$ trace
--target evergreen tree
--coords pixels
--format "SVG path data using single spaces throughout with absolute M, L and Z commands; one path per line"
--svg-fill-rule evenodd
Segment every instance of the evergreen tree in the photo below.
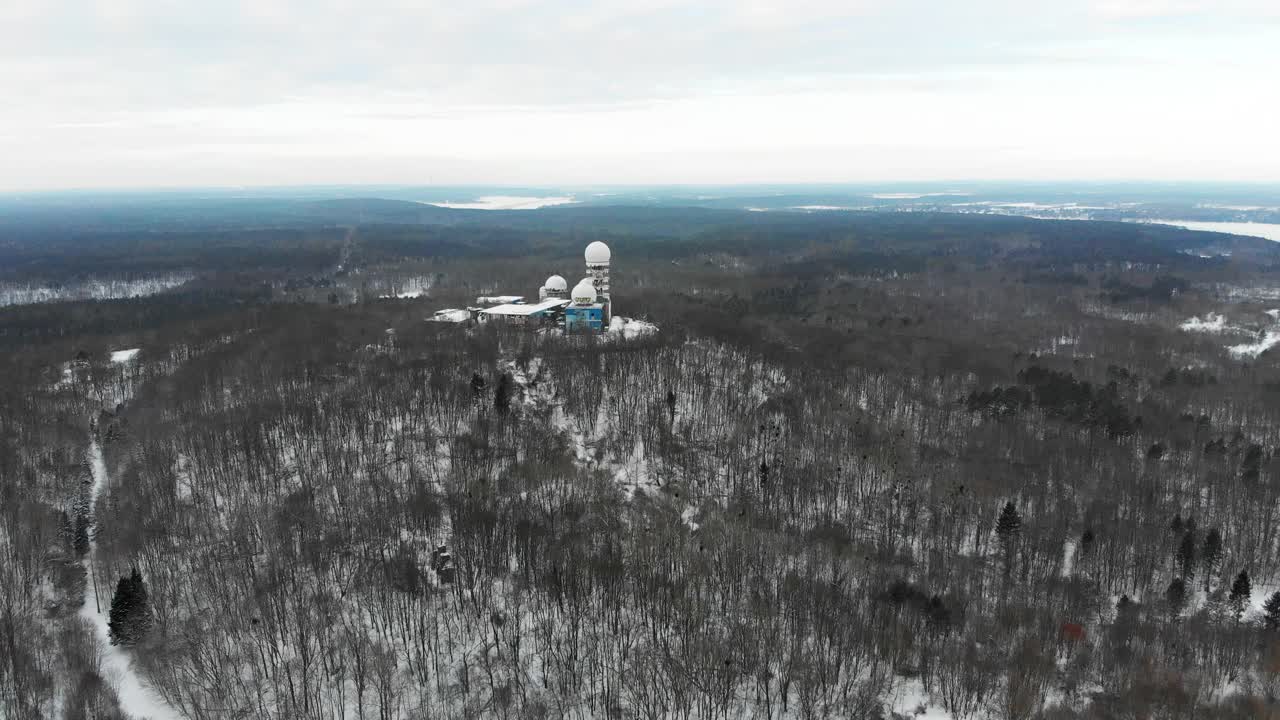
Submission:
M 1009 500 L 1004 507 L 997 521 L 996 532 L 1004 551 L 1004 574 L 1007 578 L 1011 571 L 1013 563 L 1013 553 L 1014 539 L 1019 532 L 1021 524 L 1021 519 L 1013 502 Z
M 1222 556 L 1222 540 L 1220 532 L 1217 528 L 1213 528 L 1207 533 L 1201 553 L 1201 561 L 1204 568 L 1204 591 L 1209 592 L 1211 579 L 1215 572 Z
M 1165 593 L 1165 598 L 1170 608 L 1172 615 L 1176 616 L 1180 614 L 1186 603 L 1186 586 L 1183 578 L 1177 577 L 1172 580 Z
M 762 461 L 759 468 L 760 486 L 761 484 L 762 489 L 767 487 L 769 478 L 769 471 L 770 469 L 766 461 Z
M 1190 579 L 1194 577 L 1197 556 L 1195 539 L 1193 531 L 1188 530 L 1183 537 L 1177 552 L 1176 557 L 1181 571 L 1184 578 Z
M 1231 587 L 1228 600 L 1228 603 L 1232 610 L 1234 616 L 1238 620 L 1242 614 L 1245 606 L 1250 602 L 1251 594 L 1251 583 L 1247 572 L 1242 570 L 1237 576 Z
M 1002 542 L 1008 542 L 1019 532 L 1021 525 L 1021 518 L 1013 502 L 1009 500 L 1004 507 L 998 519 L 996 527 L 996 533 Z
M 1265 627 L 1269 630 L 1273 630 L 1280 629 L 1280 590 L 1270 595 L 1264 606 L 1264 621 Z
M 494 401 L 494 406 L 497 411 L 505 413 L 509 410 L 514 389 L 514 383 L 513 379 L 509 373 L 503 373 L 500 378 L 495 392 Z
M 108 626 L 109 634 L 113 644 L 132 645 L 141 640 L 150 629 L 151 619 L 148 595 L 144 581 L 138 569 L 134 568 L 129 576 L 122 576 L 119 580 L 109 608 Z
M 73 548 L 77 554 L 83 556 L 90 550 L 90 527 L 91 523 L 89 515 L 83 511 L 77 511 L 75 518 L 75 522 L 73 536 Z
M 1182 534 L 1184 530 L 1183 520 L 1179 512 L 1177 513 L 1171 522 L 1170 529 L 1174 534 Z
M 473 374 L 473 376 L 470 382 L 470 386 L 474 399 L 479 400 L 484 394 L 486 383 L 483 377 L 478 372 Z

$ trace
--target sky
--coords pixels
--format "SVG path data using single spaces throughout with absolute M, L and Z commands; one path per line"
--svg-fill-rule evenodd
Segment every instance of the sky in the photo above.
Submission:
M 326 184 L 468 184 L 563 186 L 576 184 L 876 182 L 1015 179 L 1095 180 L 1280 181 L 1280 0 L 876 0 L 447 0 L 0 0 L 0 190 Z

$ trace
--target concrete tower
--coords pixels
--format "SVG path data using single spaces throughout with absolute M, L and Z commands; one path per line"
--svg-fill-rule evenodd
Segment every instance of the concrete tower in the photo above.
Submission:
M 599 302 L 604 308 L 604 325 L 608 325 L 612 316 L 612 310 L 610 292 L 610 271 L 611 251 L 605 243 L 598 241 L 594 241 L 587 246 L 584 253 L 586 264 L 587 274 L 592 280 Z

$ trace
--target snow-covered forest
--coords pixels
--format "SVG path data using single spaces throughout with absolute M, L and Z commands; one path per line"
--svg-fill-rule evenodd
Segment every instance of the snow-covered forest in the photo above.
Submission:
M 203 277 L 153 297 L 0 309 L 0 405 L 0 718 L 387 719 L 431 718 L 859 718 L 1260 717 L 1280 694 L 1280 513 L 1280 366 L 1272 349 L 1238 352 L 1276 332 L 1278 246 L 1217 235 L 1079 222 L 853 215 L 734 221 L 677 238 L 647 223 L 614 240 L 616 301 L 626 314 L 653 322 L 657 332 L 587 336 L 425 322 L 432 310 L 546 275 L 581 245 L 570 231 L 373 226 L 309 233 L 297 242 L 312 263 L 292 274 L 253 268 Z

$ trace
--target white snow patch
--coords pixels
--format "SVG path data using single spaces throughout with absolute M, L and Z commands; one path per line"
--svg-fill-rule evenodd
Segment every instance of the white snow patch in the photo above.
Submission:
M 610 333 L 620 333 L 623 337 L 628 339 L 650 334 L 658 331 L 658 327 L 654 324 L 646 321 L 623 317 L 624 316 L 614 316 L 608 329 Z
M 1193 231 L 1214 232 L 1236 235 L 1258 237 L 1274 241 L 1280 242 L 1280 224 L 1272 223 L 1240 222 L 1218 222 L 1192 221 L 1168 219 L 1153 219 L 1145 222 L 1174 226 Z
M 695 505 L 690 505 L 685 508 L 681 514 L 682 521 L 689 527 L 691 531 L 697 531 L 700 526 L 699 524 L 692 519 L 698 514 L 698 509 Z
M 379 299 L 412 299 L 421 297 L 427 294 L 435 282 L 430 278 L 414 278 L 402 283 L 398 283 L 394 292 L 380 295 Z
M 905 192 L 899 193 L 874 193 L 870 196 L 875 199 L 919 199 L 929 197 L 960 196 L 966 196 L 970 193 L 956 192 L 911 193 Z
M 120 350 L 111 352 L 110 359 L 112 363 L 126 363 L 134 360 L 141 350 L 138 348 L 133 348 L 131 349 Z
M 1235 357 L 1246 357 L 1255 358 L 1280 343 L 1280 330 L 1272 330 L 1267 332 L 1258 342 L 1242 344 L 1228 347 L 1228 351 Z
M 90 279 L 83 282 L 63 285 L 51 285 L 36 283 L 0 283 L 0 306 L 43 303 L 69 300 L 114 299 L 149 296 L 177 287 L 193 279 L 194 275 L 187 273 L 178 273 L 165 276 L 135 280 Z
M 502 210 L 529 210 L 558 205 L 578 203 L 573 196 L 547 196 L 543 197 L 492 195 L 479 197 L 470 202 L 429 202 L 423 203 L 440 207 L 456 209 Z
M 1226 318 L 1224 315 L 1210 312 L 1202 319 L 1198 317 L 1194 317 L 1180 324 L 1180 329 L 1191 332 L 1221 332 L 1226 329 Z
M 952 715 L 939 705 L 932 703 L 920 680 L 916 678 L 905 682 L 894 694 L 891 709 L 895 713 L 920 720 L 953 720 Z

